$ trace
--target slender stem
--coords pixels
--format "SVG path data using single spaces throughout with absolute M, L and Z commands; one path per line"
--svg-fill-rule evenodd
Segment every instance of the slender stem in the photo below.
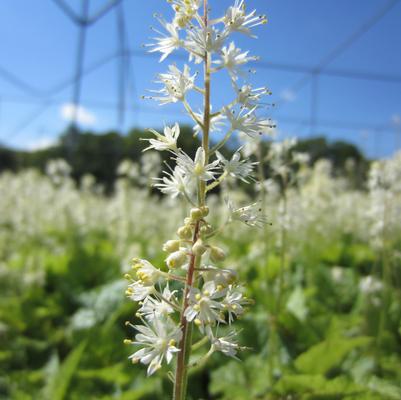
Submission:
M 281 235 L 280 257 L 280 267 L 279 274 L 278 291 L 276 307 L 276 316 L 278 316 L 280 312 L 282 299 L 284 288 L 284 277 L 286 264 L 287 236 L 286 217 L 287 219 L 287 178 L 288 177 L 284 176 L 282 198 L 283 206 L 281 226 L 281 230 L 280 237 Z
M 184 291 L 183 303 L 180 320 L 180 324 L 182 331 L 182 338 L 179 345 L 180 350 L 178 354 L 173 397 L 174 400 L 185 400 L 186 394 L 184 390 L 186 386 L 187 365 L 190 351 L 190 341 L 192 330 L 192 323 L 188 322 L 185 316 L 185 311 L 188 306 L 190 288 L 192 287 L 196 263 L 196 258 L 195 254 L 191 254 L 190 259 L 186 283 Z M 193 237 L 193 244 L 197 241 L 199 233 L 199 228 L 200 224 L 198 220 L 196 224 Z
M 206 192 L 207 192 L 213 189 L 219 185 L 226 177 L 227 177 L 228 173 L 226 169 L 223 174 L 217 179 L 206 187 Z
M 225 145 L 230 138 L 233 132 L 233 131 L 231 128 L 226 134 L 222 140 L 218 143 L 211 149 L 210 154 L 212 154 L 216 152 L 218 150 Z
M 196 115 L 193 111 L 188 102 L 184 99 L 183 102 L 183 104 L 185 108 L 188 113 L 197 124 L 203 129 L 203 123 L 198 119 Z
M 189 303 L 189 292 L 194 283 L 196 270 L 200 265 L 200 257 L 196 257 L 192 252 L 190 259 L 186 282 L 180 319 L 180 323 L 182 331 L 182 338 L 179 345 L 179 353 L 178 353 L 174 387 L 173 400 L 186 400 L 188 373 L 188 366 L 192 343 L 192 335 L 193 323 L 186 320 L 185 313 Z M 199 124 L 203 131 L 202 144 L 205 154 L 205 164 L 207 164 L 209 159 L 209 140 L 210 120 L 211 116 L 210 109 L 210 72 L 211 56 L 208 51 L 204 56 L 204 108 L 203 123 Z M 206 205 L 206 182 L 202 180 L 198 186 L 198 197 L 199 207 Z M 204 0 L 204 14 L 203 21 L 204 29 L 207 29 L 208 23 L 208 1 Z M 198 240 L 200 228 L 200 221 L 198 221 L 195 226 L 192 243 L 194 244 Z

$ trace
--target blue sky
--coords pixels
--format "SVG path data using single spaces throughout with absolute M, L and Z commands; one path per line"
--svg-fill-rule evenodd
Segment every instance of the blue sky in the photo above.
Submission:
M 255 83 L 269 86 L 273 92 L 272 101 L 277 103 L 276 109 L 265 111 L 277 121 L 280 137 L 292 136 L 306 137 L 312 134 L 325 134 L 331 140 L 342 139 L 356 143 L 370 156 L 388 156 L 401 144 L 401 1 L 396 2 L 389 12 L 329 63 L 318 76 L 314 127 L 310 125 L 311 118 L 312 78 L 298 69 L 312 69 L 318 65 L 335 49 L 388 4 L 388 0 L 247 0 L 248 8 L 268 15 L 269 24 L 255 29 L 257 40 L 239 36 L 234 38 L 238 46 L 260 56 L 264 63 L 272 63 L 276 68 L 260 68 L 256 65 L 257 73 L 252 79 Z M 2 0 L 0 4 L 0 112 L 0 143 L 19 148 L 37 148 L 53 142 L 66 126 L 74 87 L 62 84 L 73 77 L 78 36 L 78 28 L 52 0 L 29 1 L 23 0 Z M 177 121 L 189 122 L 178 106 L 159 106 L 153 102 L 141 100 L 140 96 L 158 87 L 152 82 L 158 72 L 164 72 L 169 62 L 159 64 L 156 58 L 136 54 L 131 59 L 131 71 L 124 84 L 126 110 L 124 122 L 119 119 L 116 107 L 119 97 L 119 58 L 114 58 L 94 71 L 84 75 L 81 88 L 82 126 L 99 132 L 109 129 L 128 130 L 131 126 L 156 127 Z M 149 27 L 157 24 L 153 17 L 155 11 L 170 19 L 171 10 L 164 0 L 122 0 L 129 48 L 141 53 L 152 34 Z M 102 59 L 116 53 L 118 49 L 117 7 L 88 28 L 84 65 L 85 71 Z M 213 86 L 214 105 L 218 105 L 230 100 L 227 80 L 217 76 Z M 8 80 L 7 71 L 39 92 L 30 94 Z M 213 14 L 218 15 L 234 0 L 210 0 Z M 376 79 L 354 79 L 342 76 L 344 71 L 352 75 L 354 71 L 370 74 Z M 90 15 L 94 14 L 106 4 L 108 0 L 90 0 Z M 81 6 L 80 0 L 68 0 L 69 6 L 79 14 Z M 294 90 L 301 80 L 305 81 L 298 90 Z M 277 69 L 280 64 L 287 69 Z M 170 60 L 180 64 L 182 60 Z M 61 85 L 63 90 L 54 90 Z

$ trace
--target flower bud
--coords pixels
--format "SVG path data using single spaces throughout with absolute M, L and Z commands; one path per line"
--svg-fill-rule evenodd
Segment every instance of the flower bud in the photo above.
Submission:
M 207 235 L 211 233 L 212 231 L 212 227 L 209 225 L 205 225 L 200 228 L 200 233 L 203 235 Z
M 212 246 L 211 248 L 210 257 L 213 262 L 225 261 L 226 255 L 223 249 L 220 248 L 215 246 Z
M 199 208 L 192 208 L 190 211 L 190 216 L 191 220 L 196 221 L 202 218 L 203 217 L 203 213 L 201 209 Z
M 182 239 L 191 239 L 192 237 L 192 230 L 190 226 L 186 225 L 181 227 L 177 230 L 177 235 Z
M 209 207 L 207 206 L 203 206 L 200 208 L 201 214 L 202 212 L 202 217 L 206 217 L 209 213 Z
M 180 240 L 169 240 L 163 244 L 163 251 L 170 253 L 174 252 L 179 250 L 180 244 Z
M 192 252 L 197 256 L 201 256 L 207 249 L 205 245 L 204 245 L 202 240 L 200 239 L 198 239 L 195 244 L 194 244 L 192 248 Z
M 178 268 L 182 266 L 187 260 L 187 255 L 184 251 L 180 250 L 172 253 L 165 259 L 167 266 L 171 269 Z

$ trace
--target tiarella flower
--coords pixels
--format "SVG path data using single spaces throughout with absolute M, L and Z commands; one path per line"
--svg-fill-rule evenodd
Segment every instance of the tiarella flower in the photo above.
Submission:
M 289 138 L 279 142 L 275 142 L 270 145 L 269 153 L 269 157 L 273 159 L 274 158 L 278 158 L 282 159 L 288 155 L 288 154 L 291 150 L 297 143 L 297 139 L 295 138 Z
M 153 285 L 148 285 L 142 284 L 144 283 L 140 281 L 136 281 L 131 284 L 127 287 L 126 293 L 131 300 L 136 301 L 142 301 L 155 292 L 155 289 Z
M 141 307 L 138 311 L 146 320 L 151 321 L 155 319 L 159 319 L 167 316 L 175 311 L 172 305 L 176 302 L 175 295 L 176 291 L 171 291 L 167 285 L 162 292 L 162 296 L 163 300 L 160 301 L 152 297 L 148 296 L 143 302 Z
M 221 303 L 218 299 L 221 299 L 226 293 L 227 289 L 220 285 L 216 285 L 215 281 L 211 281 L 204 284 L 201 290 L 197 288 L 191 288 L 189 295 L 189 305 L 184 314 L 188 321 L 193 321 L 200 329 L 203 333 L 205 325 L 214 325 L 216 322 L 225 323 L 222 313 L 223 307 Z
M 162 178 L 155 178 L 153 179 L 160 182 L 153 185 L 158 188 L 162 193 L 169 195 L 173 198 L 175 198 L 179 195 L 184 195 L 187 191 L 189 183 L 189 179 L 185 176 L 181 168 L 176 167 L 172 174 L 166 171 L 162 172 L 166 175 Z
M 149 52 L 159 52 L 163 54 L 160 59 L 160 63 L 169 55 L 175 50 L 181 48 L 184 42 L 180 39 L 178 30 L 176 25 L 172 23 L 168 23 L 161 18 L 158 19 L 160 23 L 167 32 L 167 34 L 161 32 L 155 29 L 152 29 L 161 35 L 161 36 L 153 39 L 157 42 L 148 46 L 153 48 Z
M 243 133 L 253 138 L 266 134 L 272 135 L 274 126 L 270 119 L 261 119 L 256 116 L 254 112 L 255 108 L 248 111 L 242 109 L 238 114 L 226 108 L 223 112 L 223 115 L 225 115 L 229 121 L 231 125 L 231 129 L 240 133 Z
M 209 164 L 205 164 L 205 152 L 203 148 L 199 147 L 193 161 L 186 153 L 182 151 L 177 154 L 176 160 L 177 164 L 184 172 L 188 176 L 204 181 L 208 181 L 214 178 L 217 173 L 217 170 L 219 162 L 220 161 L 216 160 Z
M 221 352 L 227 356 L 235 358 L 237 352 L 242 349 L 235 340 L 237 333 L 233 331 L 225 337 L 215 337 L 211 335 L 210 339 L 212 346 L 212 350 Z
M 174 19 L 174 23 L 181 28 L 185 28 L 190 21 L 195 17 L 200 6 L 200 0 L 168 0 L 169 3 L 171 3 L 176 14 Z
M 151 286 L 155 284 L 163 275 L 161 271 L 155 267 L 148 261 L 144 259 L 137 259 L 137 258 L 133 260 L 133 265 L 132 267 L 135 272 L 137 277 L 142 284 L 146 286 L 147 285 Z
M 230 285 L 235 282 L 238 276 L 237 271 L 230 269 L 224 269 L 218 268 L 211 266 L 207 266 L 203 272 L 201 273 L 204 281 L 213 281 L 216 285 L 220 285 L 226 287 Z
M 239 221 L 244 223 L 249 226 L 253 227 L 255 226 L 260 227 L 267 223 L 267 219 L 261 212 L 260 203 L 254 203 L 248 206 L 243 207 L 239 208 L 234 208 L 231 202 L 227 201 L 228 206 L 230 214 L 230 219 Z
M 146 365 L 149 365 L 147 371 L 148 377 L 161 368 L 164 358 L 169 365 L 174 355 L 180 350 L 176 346 L 181 339 L 182 335 L 181 329 L 177 327 L 169 320 L 159 318 L 154 320 L 145 326 L 139 325 L 133 326 L 139 332 L 135 337 L 135 341 L 131 344 L 142 346 L 142 348 L 134 353 L 129 357 L 132 361 L 134 363 L 140 362 Z
M 210 125 L 209 128 L 210 132 L 217 132 L 221 131 L 221 126 L 222 128 L 225 124 L 226 119 L 224 115 L 219 114 L 211 117 L 210 121 Z M 195 136 L 200 135 L 198 134 L 202 133 L 202 128 L 199 124 L 195 124 L 193 128 Z M 203 113 L 201 112 L 199 113 L 194 113 L 198 121 L 202 121 L 203 117 Z
M 224 169 L 231 177 L 237 178 L 245 182 L 250 182 L 246 179 L 250 178 L 253 179 L 252 174 L 255 163 L 248 160 L 250 159 L 240 160 L 241 157 L 240 150 L 238 150 L 232 156 L 231 160 L 227 160 L 220 152 L 215 152 L 217 157 Z
M 219 67 L 217 68 L 226 68 L 230 75 L 233 80 L 237 80 L 239 76 L 243 74 L 241 67 L 245 64 L 250 61 L 255 61 L 259 58 L 251 56 L 248 56 L 248 51 L 241 53 L 241 49 L 237 48 L 232 41 L 228 47 L 223 47 L 221 53 L 221 60 L 214 61 Z
M 250 29 L 258 25 L 267 23 L 267 19 L 265 15 L 256 15 L 256 10 L 254 10 L 250 13 L 246 15 L 244 0 L 236 0 L 233 6 L 229 7 L 223 19 L 226 29 L 230 32 L 238 32 L 246 34 L 251 35 Z
M 251 85 L 243 85 L 241 88 L 236 85 L 234 87 L 236 91 L 237 95 L 237 102 L 243 107 L 250 109 L 255 109 L 258 105 L 263 95 L 270 95 L 270 91 L 264 87 L 254 89 Z
M 368 275 L 360 280 L 359 284 L 359 288 L 362 293 L 369 294 L 380 292 L 383 288 L 383 284 L 381 281 L 370 275 Z
M 151 144 L 147 148 L 142 151 L 145 151 L 150 149 L 154 149 L 160 151 L 170 150 L 174 152 L 178 152 L 177 144 L 177 140 L 180 133 L 180 129 L 178 123 L 177 123 L 172 127 L 165 126 L 164 131 L 164 135 L 161 134 L 153 129 L 149 131 L 155 135 L 156 139 L 148 138 L 142 139 L 147 141 Z
M 226 32 L 221 32 L 217 30 L 213 27 L 208 27 L 207 29 L 195 27 L 189 31 L 187 37 L 185 41 L 185 45 L 190 53 L 190 61 L 194 58 L 195 63 L 199 63 L 203 61 L 204 56 L 206 52 L 215 53 L 220 53 L 221 50 L 227 37 Z
M 225 311 L 228 313 L 228 321 L 230 325 L 233 322 L 234 318 L 244 313 L 244 305 L 250 304 L 250 301 L 246 298 L 244 298 L 240 287 L 230 286 L 225 298 L 221 301 Z
M 164 84 L 164 88 L 158 91 L 153 92 L 158 93 L 161 95 L 151 97 L 162 105 L 170 103 L 175 103 L 179 101 L 183 101 L 187 92 L 193 88 L 196 74 L 190 76 L 190 68 L 185 64 L 182 72 L 174 65 L 169 65 L 169 73 L 159 74 L 158 76 L 159 80 L 156 82 Z
M 239 132 L 238 136 L 242 144 L 241 149 L 241 153 L 242 153 L 244 157 L 249 157 L 257 154 L 261 144 L 261 139 L 260 135 L 259 137 L 252 138 L 248 135 L 242 132 Z

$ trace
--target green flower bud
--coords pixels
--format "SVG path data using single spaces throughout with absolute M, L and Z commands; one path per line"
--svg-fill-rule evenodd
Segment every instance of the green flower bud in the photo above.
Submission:
M 177 230 L 177 235 L 182 239 L 191 239 L 192 237 L 192 230 L 190 226 L 186 225 L 181 227 Z
M 203 206 L 200 208 L 201 214 L 202 212 L 202 217 L 206 217 L 209 213 L 209 207 L 207 206 Z
M 165 260 L 167 265 L 170 269 L 173 269 L 181 267 L 187 260 L 187 255 L 184 251 L 180 250 L 170 254 Z
M 213 262 L 217 262 L 225 260 L 226 256 L 226 255 L 223 249 L 220 248 L 215 246 L 212 246 L 211 248 L 210 257 Z
M 198 239 L 195 244 L 194 244 L 192 248 L 192 252 L 197 256 L 201 256 L 207 249 L 208 248 L 204 245 L 202 240 L 200 239 Z
M 180 244 L 180 240 L 169 240 L 163 244 L 163 251 L 170 253 L 174 252 L 179 250 Z
M 202 218 L 203 217 L 203 213 L 201 209 L 199 208 L 192 208 L 190 212 L 190 216 L 191 220 L 196 221 Z

